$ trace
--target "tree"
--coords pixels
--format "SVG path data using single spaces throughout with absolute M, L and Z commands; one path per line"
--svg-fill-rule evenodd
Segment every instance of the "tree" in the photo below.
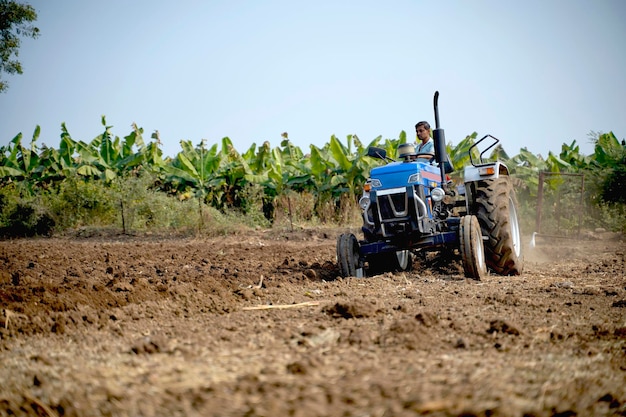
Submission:
M 4 71 L 8 74 L 23 74 L 21 63 L 17 59 L 19 53 L 20 37 L 24 36 L 36 39 L 41 31 L 30 23 L 37 20 L 37 14 L 34 8 L 28 4 L 22 4 L 13 0 L 0 0 L 0 77 Z M 0 93 L 5 92 L 8 88 L 8 83 L 0 79 Z

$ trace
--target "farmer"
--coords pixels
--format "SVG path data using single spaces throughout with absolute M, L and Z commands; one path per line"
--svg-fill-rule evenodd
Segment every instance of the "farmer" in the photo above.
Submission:
M 415 125 L 418 141 L 416 144 L 416 153 L 419 154 L 425 153 L 429 153 L 434 155 L 434 143 L 430 135 L 430 131 L 431 129 L 429 123 L 425 121 L 420 121 Z M 427 158 L 421 157 L 417 160 L 429 161 L 433 158 Z

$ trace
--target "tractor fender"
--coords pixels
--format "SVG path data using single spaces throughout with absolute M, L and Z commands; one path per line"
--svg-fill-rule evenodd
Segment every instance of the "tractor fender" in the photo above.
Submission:
M 509 171 L 507 166 L 503 163 L 499 161 L 487 163 L 467 166 L 464 169 L 464 182 L 465 184 L 487 179 L 495 179 L 504 176 L 509 176 Z

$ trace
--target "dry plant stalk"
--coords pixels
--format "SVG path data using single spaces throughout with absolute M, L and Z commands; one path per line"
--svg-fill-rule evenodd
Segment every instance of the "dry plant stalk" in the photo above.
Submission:
M 310 306 L 316 306 L 320 303 L 316 301 L 311 301 L 309 302 L 305 302 L 293 304 L 273 305 L 264 305 L 248 307 L 243 307 L 242 310 L 255 310 L 276 309 L 286 309 L 303 307 Z
M 25 394 L 23 395 L 26 400 L 30 401 L 36 405 L 42 410 L 44 411 L 47 416 L 53 417 L 57 417 L 59 415 L 56 413 L 48 406 L 40 400 L 30 395 L 26 394 Z
M 8 309 L 4 309 L 5 319 L 4 327 L 8 330 L 9 329 L 10 321 L 11 317 L 23 318 L 27 318 L 27 316 L 19 313 L 16 313 Z

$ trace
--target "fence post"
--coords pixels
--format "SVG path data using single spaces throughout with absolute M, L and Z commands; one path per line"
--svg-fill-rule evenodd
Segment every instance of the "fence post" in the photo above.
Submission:
M 537 200 L 536 221 L 535 228 L 535 232 L 538 233 L 540 232 L 541 220 L 543 200 L 543 188 L 544 176 L 544 172 L 540 172 L 539 175 L 538 187 Z

